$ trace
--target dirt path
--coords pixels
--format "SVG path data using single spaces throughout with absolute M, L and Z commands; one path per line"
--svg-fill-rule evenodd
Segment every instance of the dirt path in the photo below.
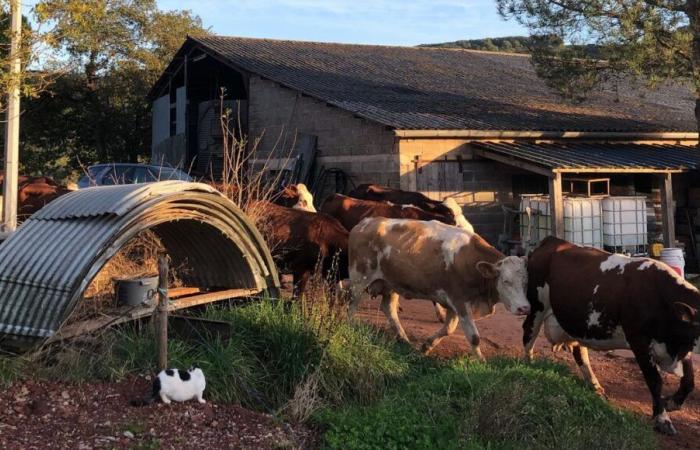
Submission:
M 93 383 L 75 384 L 38 381 L 16 382 L 11 388 L 0 390 L 0 448 L 9 450 L 20 449 L 64 449 L 87 450 L 99 448 L 112 449 L 134 448 L 143 449 L 201 449 L 208 448 L 263 449 L 296 448 L 298 440 L 307 440 L 312 435 L 305 429 L 285 430 L 269 416 L 253 412 L 238 406 L 212 403 L 201 405 L 195 402 L 167 405 L 159 403 L 144 407 L 130 407 L 129 401 L 147 392 L 149 383 L 144 378 L 132 378 L 121 382 L 109 384 Z
M 650 394 L 630 351 L 618 351 L 610 354 L 602 352 L 591 351 L 590 356 L 592 365 L 611 402 L 617 406 L 643 414 L 650 419 L 651 409 Z M 504 311 L 499 305 L 496 315 L 477 321 L 482 341 L 482 350 L 487 358 L 498 355 L 522 356 L 522 319 Z M 699 385 L 687 400 L 682 411 L 671 413 L 672 420 L 679 434 L 674 438 L 662 437 L 661 442 L 665 448 L 700 449 L 700 394 Z M 403 311 L 399 314 L 405 330 L 417 347 L 439 328 L 431 302 L 418 300 L 408 301 L 402 300 L 401 304 Z M 466 355 L 468 347 L 462 331 L 459 327 L 455 334 L 442 341 L 434 351 L 435 356 L 449 358 Z M 537 356 L 561 361 L 569 365 L 576 376 L 581 376 L 571 355 L 565 352 L 553 353 L 543 335 L 539 337 L 536 347 Z M 358 316 L 370 322 L 383 327 L 387 327 L 386 319 L 380 310 L 378 301 L 364 300 L 358 311 Z M 679 379 L 670 375 L 664 375 L 665 387 L 664 392 L 671 393 L 677 388 Z M 696 380 L 700 379 L 700 359 L 694 355 Z

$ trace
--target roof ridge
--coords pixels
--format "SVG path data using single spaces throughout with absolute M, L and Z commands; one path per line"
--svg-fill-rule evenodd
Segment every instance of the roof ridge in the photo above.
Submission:
M 197 41 L 215 38 L 222 38 L 228 40 L 240 40 L 270 42 L 287 43 L 295 43 L 312 44 L 332 46 L 375 48 L 402 49 L 408 49 L 420 51 L 448 51 L 509 56 L 526 57 L 530 57 L 530 54 L 523 53 L 507 52 L 484 50 L 460 48 L 434 47 L 428 46 L 421 44 L 415 46 L 399 45 L 377 44 L 351 43 L 333 42 L 309 40 L 289 39 L 267 38 L 236 36 L 216 34 L 210 34 L 201 36 L 192 36 L 188 35 L 187 37 Z

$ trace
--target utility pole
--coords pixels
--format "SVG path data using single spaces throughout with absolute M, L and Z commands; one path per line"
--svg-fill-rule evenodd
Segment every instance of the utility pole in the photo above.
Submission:
M 11 14 L 10 82 L 7 100 L 5 139 L 3 198 L 3 231 L 8 232 L 14 231 L 17 225 L 17 211 L 19 156 L 19 126 L 20 104 L 20 76 L 21 68 L 20 51 L 22 18 L 21 9 L 21 0 L 10 0 Z

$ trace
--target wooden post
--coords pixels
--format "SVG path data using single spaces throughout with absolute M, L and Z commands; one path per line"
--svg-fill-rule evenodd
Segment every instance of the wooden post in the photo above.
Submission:
M 167 368 L 168 319 L 168 280 L 169 266 L 167 253 L 159 252 L 158 257 L 158 271 L 159 275 L 158 294 L 158 304 L 156 310 L 156 346 L 158 354 L 158 371 L 163 370 Z
M 551 231 L 552 235 L 558 238 L 564 239 L 565 235 L 564 228 L 563 205 L 562 182 L 562 174 L 555 171 L 549 179 L 549 188 Z
M 2 216 L 4 232 L 13 232 L 17 225 L 17 212 L 19 153 L 19 132 L 21 67 L 20 52 L 22 17 L 20 0 L 12 0 L 10 4 L 11 19 L 10 76 L 10 84 L 7 95 L 4 164 L 3 201 Z
M 664 247 L 675 247 L 675 208 L 673 198 L 672 177 L 671 173 L 666 173 L 661 175 L 661 181 L 660 185 L 662 213 L 663 235 Z

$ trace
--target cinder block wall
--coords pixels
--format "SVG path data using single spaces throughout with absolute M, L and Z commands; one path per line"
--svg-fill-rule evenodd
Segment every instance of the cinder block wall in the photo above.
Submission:
M 393 132 L 376 123 L 356 117 L 348 112 L 307 96 L 303 96 L 292 90 L 256 76 L 251 76 L 250 81 L 249 110 L 249 137 L 251 142 L 260 137 L 257 147 L 258 157 L 266 157 L 271 154 L 277 157 L 286 157 L 290 152 L 299 133 L 317 136 L 317 171 L 322 166 L 341 169 L 350 175 L 356 184 L 372 182 L 399 187 L 399 164 L 398 151 Z

